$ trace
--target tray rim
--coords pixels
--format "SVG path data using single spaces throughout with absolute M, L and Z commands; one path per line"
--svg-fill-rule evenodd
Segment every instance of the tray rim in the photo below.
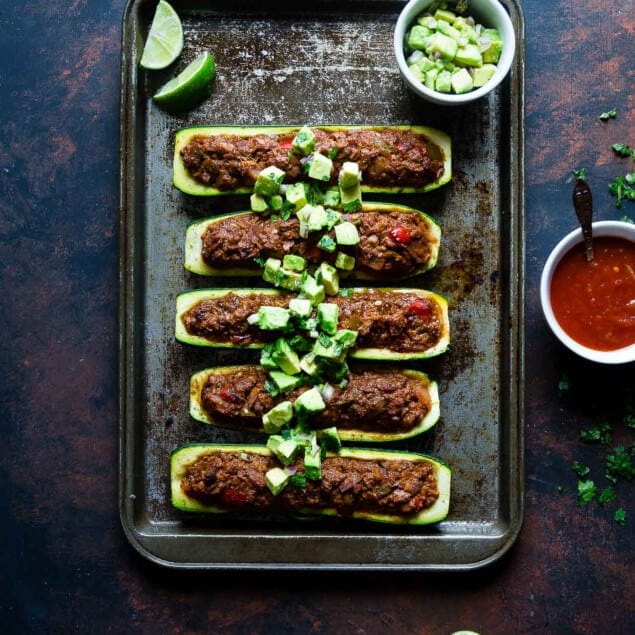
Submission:
M 144 530 L 134 522 L 139 515 L 137 500 L 127 492 L 134 491 L 135 472 L 134 465 L 143 457 L 136 456 L 132 442 L 135 427 L 129 423 L 135 379 L 129 371 L 130 357 L 128 345 L 134 340 L 137 330 L 131 309 L 134 275 L 130 254 L 134 247 L 134 216 L 127 213 L 135 197 L 136 187 L 126 179 L 128 165 L 134 155 L 134 129 L 125 124 L 129 120 L 136 123 L 134 117 L 129 118 L 125 115 L 134 111 L 135 99 L 127 87 L 134 85 L 138 71 L 131 60 L 136 42 L 129 26 L 136 7 L 148 0 L 128 0 L 122 19 L 121 56 L 120 133 L 119 286 L 119 516 L 123 531 L 131 545 L 142 557 L 159 566 L 170 569 L 193 570 L 359 570 L 405 571 L 412 570 L 441 571 L 470 571 L 488 566 L 502 558 L 516 542 L 522 527 L 524 512 L 524 300 L 525 247 L 524 242 L 524 144 L 524 49 L 525 20 L 520 0 L 500 0 L 512 12 L 517 39 L 517 54 L 512 69 L 516 97 L 508 107 L 513 130 L 509 140 L 510 163 L 515 164 L 516 181 L 508 184 L 510 203 L 510 233 L 514 238 L 510 250 L 510 279 L 515 283 L 510 294 L 510 329 L 516 336 L 509 339 L 508 363 L 518 381 L 512 385 L 512 415 L 508 433 L 513 437 L 509 448 L 517 467 L 516 472 L 510 471 L 510 497 L 505 510 L 508 516 L 506 525 L 500 536 L 487 536 L 487 542 L 494 547 L 482 557 L 469 562 L 326 562 L 314 561 L 274 562 L 264 561 L 224 562 L 216 561 L 186 562 L 167 557 L 161 547 L 166 538 L 174 540 L 175 536 Z M 203 537 L 207 539 L 235 539 L 236 533 L 219 530 L 215 535 L 191 533 L 177 537 L 182 541 Z M 297 532 L 291 538 L 311 538 L 315 540 L 339 540 L 342 536 L 313 535 Z M 425 540 L 430 538 L 430 534 L 397 534 L 397 539 Z M 386 538 L 380 534 L 364 535 L 360 524 L 360 532 L 353 536 L 357 539 Z M 434 536 L 442 542 L 455 539 L 460 533 Z M 264 533 L 259 538 L 280 538 Z M 473 534 L 469 539 L 478 540 Z

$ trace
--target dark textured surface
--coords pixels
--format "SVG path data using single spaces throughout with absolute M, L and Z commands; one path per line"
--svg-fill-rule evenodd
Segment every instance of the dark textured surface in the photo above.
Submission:
M 545 327 L 538 302 L 538 279 L 549 248 L 576 224 L 570 205 L 571 169 L 585 165 L 594 193 L 598 220 L 634 214 L 632 202 L 617 211 L 604 185 L 627 168 L 608 148 L 615 140 L 634 144 L 633 1 L 615 4 L 591 0 L 523 3 L 527 26 L 526 63 L 527 208 L 526 353 L 526 478 L 525 521 L 518 543 L 501 562 L 485 570 L 456 575 L 181 574 L 154 568 L 134 553 L 120 529 L 117 504 L 117 437 L 118 135 L 121 2 L 60 2 L 3 4 L 0 80 L 0 222 L 2 311 L 1 386 L 3 453 L 0 460 L 3 491 L 0 542 L 3 569 L 1 606 L 4 632 L 115 632 L 448 633 L 462 626 L 486 633 L 629 633 L 634 631 L 632 546 L 635 526 L 632 487 L 618 487 L 619 501 L 630 513 L 626 527 L 620 528 L 610 519 L 615 505 L 577 509 L 574 493 L 576 478 L 570 467 L 574 459 L 588 462 L 599 476 L 604 448 L 580 444 L 578 432 L 606 416 L 617 422 L 635 380 L 634 367 L 597 368 L 564 352 Z M 632 443 L 632 432 L 617 424 L 613 442 Z M 619 118 L 602 124 L 596 116 L 615 105 Z M 557 384 L 564 373 L 571 379 L 572 389 L 560 397 Z

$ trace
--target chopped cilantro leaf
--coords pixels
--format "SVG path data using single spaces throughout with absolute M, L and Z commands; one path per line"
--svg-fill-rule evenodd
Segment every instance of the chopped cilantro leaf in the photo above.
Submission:
M 619 208 L 623 200 L 635 200 L 635 188 L 631 187 L 624 176 L 617 176 L 609 185 L 610 192 L 616 197 L 615 206 Z
M 631 173 L 627 173 L 624 177 L 624 179 L 628 185 L 635 185 L 635 172 L 629 172 Z
M 586 180 L 586 169 L 584 168 L 578 168 L 573 170 L 573 174 L 576 179 Z
M 611 147 L 618 155 L 626 157 L 629 156 L 633 156 L 633 150 L 627 144 L 621 143 L 614 143 Z
M 620 526 L 624 526 L 626 521 L 626 515 L 627 517 L 626 511 L 622 508 L 618 508 L 617 510 L 616 508 L 614 515 L 614 519 Z
M 595 498 L 597 492 L 597 488 L 592 480 L 579 480 L 577 488 L 578 492 L 578 507 L 584 507 Z
M 601 113 L 599 117 L 600 120 L 605 121 L 609 119 L 611 119 L 616 118 L 617 114 L 617 111 L 615 107 L 606 112 Z
M 567 374 L 563 374 L 561 378 L 558 383 L 558 395 L 561 396 L 571 388 L 571 383 Z
M 254 261 L 259 267 L 264 268 L 265 264 L 265 259 L 261 257 L 256 257 L 255 256 Z
M 336 157 L 339 151 L 339 147 L 335 146 L 328 152 L 327 157 L 332 160 Z
M 298 473 L 291 475 L 288 482 L 292 486 L 298 488 L 302 488 L 306 487 L 306 475 L 303 473 Z
M 635 224 L 635 221 L 626 215 L 623 215 L 620 219 L 620 221 L 632 224 Z M 635 178 L 635 173 L 630 173 L 633 174 Z
M 635 467 L 632 462 L 631 455 L 624 447 L 620 445 L 613 448 L 613 453 L 606 456 L 606 477 L 614 483 L 621 477 L 630 481 L 635 477 Z
M 589 474 L 590 470 L 590 468 L 577 461 L 574 461 L 572 465 L 574 471 L 581 477 L 583 477 Z
M 612 426 L 607 421 L 603 421 L 599 426 L 587 429 L 580 432 L 580 440 L 587 442 L 600 442 L 607 445 L 611 439 Z
M 614 489 L 612 486 L 608 486 L 601 491 L 598 496 L 597 500 L 598 504 L 603 505 L 608 502 L 614 501 L 616 498 L 616 494 Z

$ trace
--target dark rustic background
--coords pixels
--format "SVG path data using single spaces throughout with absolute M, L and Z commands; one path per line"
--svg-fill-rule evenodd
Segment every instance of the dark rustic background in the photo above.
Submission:
M 2 631 L 11 633 L 196 632 L 263 633 L 447 633 L 469 627 L 484 633 L 635 633 L 633 554 L 635 519 L 633 485 L 619 484 L 618 501 L 630 515 L 624 528 L 611 519 L 616 506 L 577 508 L 572 460 L 587 462 L 600 475 L 605 447 L 580 444 L 579 432 L 606 417 L 615 424 L 614 443 L 632 444 L 634 433 L 619 423 L 635 386 L 634 366 L 600 368 L 567 354 L 547 331 L 537 298 L 540 272 L 550 247 L 576 224 L 570 208 L 571 170 L 585 165 L 594 193 L 597 219 L 635 218 L 635 203 L 616 209 L 605 184 L 634 166 L 610 152 L 611 142 L 635 143 L 635 7 L 632 1 L 523 1 L 526 23 L 526 475 L 525 522 L 518 542 L 500 562 L 487 569 L 461 574 L 185 574 L 162 570 L 143 561 L 126 542 L 118 518 L 117 364 L 119 75 L 123 0 L 0 3 L 0 268 L 1 310 L 0 423 L 4 446 L 0 461 L 3 492 L 0 525 Z M 615 106 L 618 117 L 603 124 L 597 116 Z M 571 389 L 558 390 L 564 375 Z

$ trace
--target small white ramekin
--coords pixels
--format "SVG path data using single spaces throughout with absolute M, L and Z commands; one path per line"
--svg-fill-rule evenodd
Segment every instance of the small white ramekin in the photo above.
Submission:
M 559 324 L 552 309 L 550 289 L 554 271 L 560 261 L 567 252 L 577 244 L 583 242 L 582 229 L 576 229 L 563 238 L 555 247 L 550 254 L 544 266 L 540 282 L 540 299 L 544 316 L 553 333 L 566 347 L 578 355 L 591 361 L 609 364 L 620 364 L 635 361 L 635 344 L 630 345 L 619 349 L 607 351 L 601 351 L 589 348 L 580 344 L 567 334 Z M 635 224 L 621 221 L 601 221 L 593 223 L 593 237 L 615 237 L 622 238 L 635 242 Z

